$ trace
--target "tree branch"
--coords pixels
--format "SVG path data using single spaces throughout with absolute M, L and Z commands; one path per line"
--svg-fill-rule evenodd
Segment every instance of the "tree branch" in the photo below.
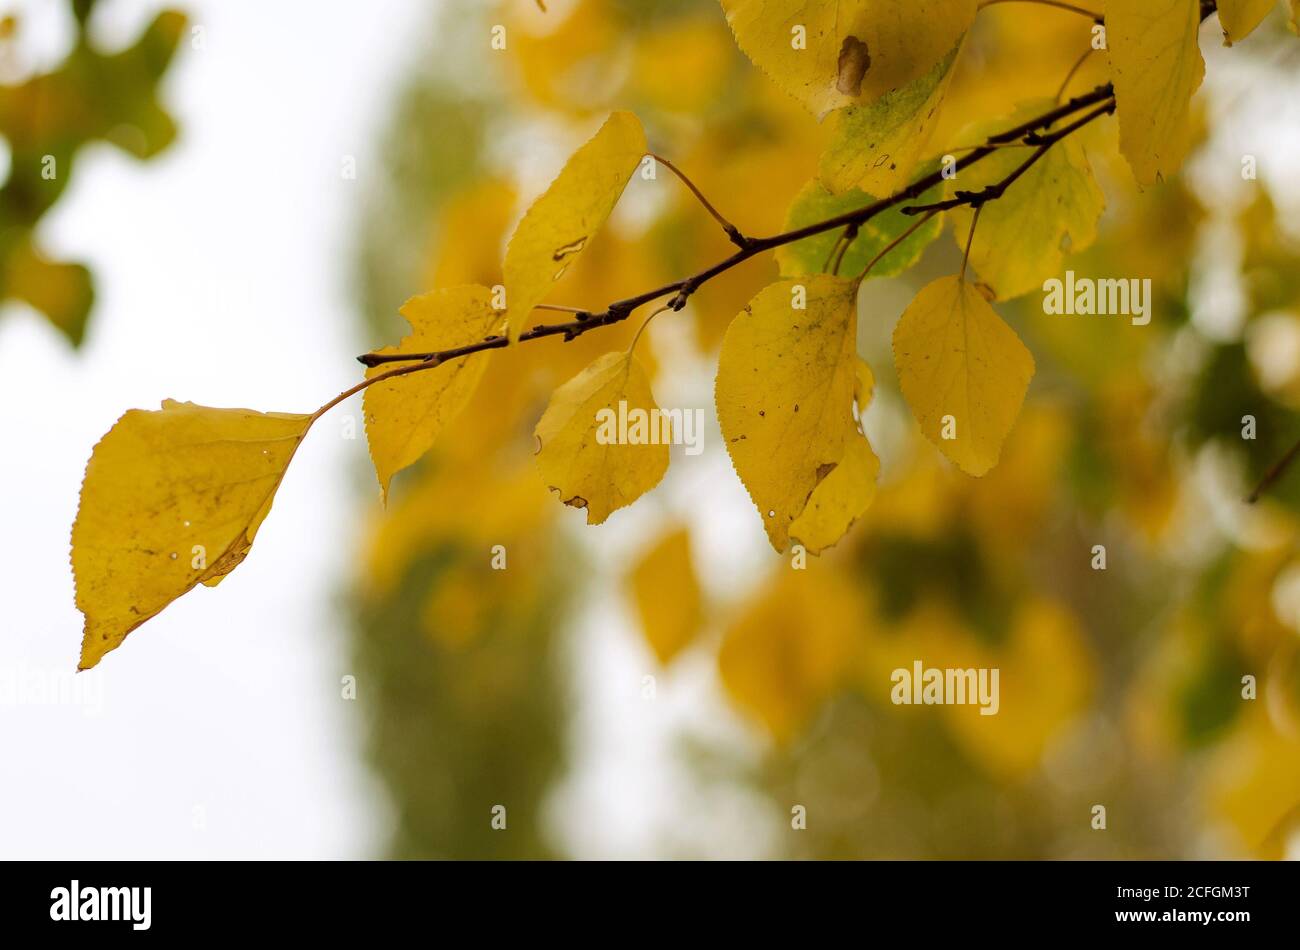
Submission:
M 1300 453 L 1300 442 L 1297 442 L 1285 455 L 1271 466 L 1245 500 L 1249 504 L 1255 504 L 1263 493 L 1269 489 L 1288 469 Z
M 594 329 L 624 321 L 636 308 L 672 294 L 666 306 L 675 311 L 680 310 L 698 287 L 760 253 L 835 229 L 858 227 L 885 210 L 914 199 L 946 179 L 943 170 L 935 170 L 888 197 L 865 206 L 805 226 L 763 238 L 749 238 L 732 255 L 688 277 L 610 304 L 603 312 L 579 315 L 575 320 L 563 323 L 538 325 L 520 334 L 519 343 L 559 335 L 568 341 Z M 967 203 L 977 207 L 998 196 L 1056 142 L 1114 108 L 1112 86 L 1107 83 L 1016 127 L 990 137 L 985 143 L 951 164 L 949 174 L 974 165 L 1008 143 L 1021 139 L 1025 145 L 1038 145 L 1034 155 L 1008 177 L 978 193 L 958 192 L 958 197 L 939 203 L 944 209 Z M 493 335 L 476 342 L 438 352 L 381 354 L 371 352 L 358 357 L 358 361 L 369 367 L 394 362 L 417 362 L 429 367 L 466 355 L 507 346 L 505 336 Z M 1044 137 L 1036 134 L 1040 130 L 1098 103 L 1103 104 L 1069 125 Z M 902 210 L 911 215 L 937 209 L 933 206 L 914 206 Z
M 1114 111 L 1115 101 L 1111 99 L 1074 122 L 1046 136 L 1033 131 L 1026 134 L 1022 140 L 1023 144 L 1039 146 L 1030 156 L 1008 175 L 998 182 L 987 186 L 979 192 L 956 191 L 953 198 L 931 204 L 911 206 L 901 209 L 901 213 L 910 215 L 927 212 L 947 210 L 965 204 L 969 205 L 978 211 L 987 202 L 998 198 L 1055 144 L 1073 132 L 1100 116 Z

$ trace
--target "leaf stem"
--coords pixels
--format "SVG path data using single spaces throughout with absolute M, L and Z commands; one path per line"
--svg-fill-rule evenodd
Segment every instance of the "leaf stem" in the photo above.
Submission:
M 1075 62 L 1065 76 L 1060 85 L 1054 98 L 1058 102 L 1071 81 L 1087 60 L 1094 51 L 1093 47 L 1090 45 Z
M 937 211 L 931 211 L 920 218 L 876 255 L 855 278 L 860 283 L 866 276 L 879 261 L 938 213 Z
M 375 384 L 389 379 L 406 375 L 423 370 L 435 368 L 447 360 L 432 356 L 427 359 L 392 369 L 373 377 L 369 377 L 339 394 L 318 408 L 310 417 L 312 423 L 343 401 Z
M 982 0 L 978 7 L 979 10 L 1000 3 L 1017 2 L 1033 3 L 1052 7 L 1085 16 L 1097 23 L 1103 22 L 1103 14 L 1060 0 Z
M 969 259 L 973 238 L 984 203 L 979 203 L 975 208 L 965 247 L 961 266 L 959 274 L 959 281 L 964 281 Z
M 663 305 L 650 313 L 643 322 L 636 332 L 629 346 L 628 351 L 629 355 L 632 353 L 645 330 L 651 321 L 658 315 L 668 310 L 673 309 L 668 305 Z
M 655 153 L 649 153 L 651 158 L 667 167 L 693 194 L 704 208 L 723 229 L 731 241 L 739 247 L 744 248 L 749 240 L 730 222 L 717 210 L 685 173 L 669 160 Z
M 548 304 L 535 304 L 534 309 L 568 313 L 575 314 L 588 314 L 591 312 L 587 309 L 569 306 Z
M 856 223 L 847 226 L 841 235 L 838 248 L 831 271 L 834 275 L 838 275 L 841 264 L 846 253 L 858 236 L 860 226 Z

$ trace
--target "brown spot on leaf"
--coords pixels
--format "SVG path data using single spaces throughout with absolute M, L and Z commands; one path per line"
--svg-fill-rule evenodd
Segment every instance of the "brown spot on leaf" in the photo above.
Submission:
M 557 247 L 553 252 L 553 260 L 561 264 L 553 274 L 552 281 L 558 281 L 565 274 L 571 262 L 571 258 L 582 250 L 588 240 L 588 236 L 583 236 L 578 239 Z
M 861 93 L 862 81 L 872 62 L 866 43 L 850 34 L 843 41 L 838 59 L 837 90 L 847 96 L 858 97 Z
M 557 247 L 553 253 L 553 260 L 557 261 L 561 261 L 568 257 L 581 251 L 587 241 L 587 236 L 584 235 L 576 240 Z

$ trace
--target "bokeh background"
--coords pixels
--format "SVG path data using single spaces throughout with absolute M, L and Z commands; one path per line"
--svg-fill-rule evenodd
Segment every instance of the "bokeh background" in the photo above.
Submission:
M 381 510 L 354 399 L 323 419 L 299 453 L 247 563 L 222 585 L 177 602 L 95 670 L 73 677 L 80 636 L 66 546 L 88 450 L 123 410 L 172 397 L 213 405 L 307 412 L 360 377 L 353 355 L 399 337 L 401 301 L 434 285 L 499 282 L 502 245 L 523 209 L 613 107 L 636 110 L 652 139 L 748 234 L 779 230 L 789 201 L 814 173 L 824 131 L 737 53 L 715 0 L 484 0 L 342 2 L 2 2 L 0 129 L 8 148 L 0 211 L 0 460 L 0 857 L 1279 857 L 1296 854 L 1300 817 L 1300 471 L 1255 507 L 1240 501 L 1260 474 L 1300 437 L 1300 186 L 1300 45 L 1280 9 L 1248 41 L 1223 50 L 1215 19 L 1204 24 L 1200 143 L 1184 177 L 1139 194 L 1116 151 L 1113 120 L 1088 129 L 1088 149 L 1109 201 L 1100 241 L 1067 262 L 1080 275 L 1152 277 L 1153 322 L 1043 315 L 1037 294 L 1002 309 L 1035 354 L 1039 372 L 998 467 L 978 481 L 957 473 L 920 437 L 898 392 L 888 344 L 894 321 L 919 286 L 959 266 L 958 244 L 945 234 L 911 272 L 863 289 L 859 349 L 878 379 L 865 427 L 883 463 L 876 503 L 838 546 L 800 571 L 772 552 L 724 450 L 711 409 L 714 356 L 727 322 L 776 270 L 758 259 L 703 287 L 683 313 L 658 318 L 642 344 L 660 405 L 704 410 L 704 454 L 674 453 L 665 483 L 597 529 L 549 496 L 532 466 L 532 429 L 552 390 L 600 353 L 627 343 L 636 324 L 496 354 L 472 406 Z M 728 241 L 675 181 L 634 179 L 614 217 L 552 299 L 593 308 L 723 257 Z M 1036 5 L 1000 4 L 979 15 L 934 142 L 957 142 L 966 123 L 1054 93 L 1090 37 L 1086 19 Z M 912 663 L 1001 668 L 1001 711 L 891 705 L 889 672 Z M 1092 55 L 1068 86 L 1078 92 L 1105 78 L 1105 58 Z M 492 546 L 505 545 L 508 569 L 491 570 Z M 55 183 L 38 175 L 45 154 L 56 157 Z

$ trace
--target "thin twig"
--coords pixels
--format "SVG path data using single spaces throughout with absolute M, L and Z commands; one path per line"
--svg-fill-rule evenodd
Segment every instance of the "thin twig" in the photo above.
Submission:
M 1251 493 L 1246 498 L 1247 503 L 1254 504 L 1286 471 L 1300 453 L 1300 441 L 1298 441 L 1284 456 L 1271 466 Z
M 1019 139 L 1036 130 L 1049 127 L 1061 119 L 1078 111 L 1085 106 L 1101 102 L 1112 97 L 1114 93 L 1113 84 L 1107 82 L 1086 93 L 1072 98 L 1062 105 L 1020 125 L 989 137 L 989 144 L 1004 143 Z
M 727 220 L 711 203 L 685 173 L 669 160 L 654 153 L 649 153 L 650 157 L 668 168 L 693 194 L 704 208 L 719 224 L 732 242 L 743 249 L 750 240 L 744 236 L 737 227 Z
M 978 208 L 989 201 L 997 199 L 1034 164 L 1045 155 L 1052 146 L 1072 133 L 1100 116 L 1114 111 L 1115 103 L 1112 99 L 1072 123 L 1045 136 L 1033 131 L 1024 135 L 1024 144 L 1038 146 L 1032 154 L 1011 173 L 999 181 L 976 192 L 957 190 L 952 198 L 928 204 L 910 206 L 900 209 L 901 213 L 910 215 L 931 211 L 942 211 L 964 205 Z

